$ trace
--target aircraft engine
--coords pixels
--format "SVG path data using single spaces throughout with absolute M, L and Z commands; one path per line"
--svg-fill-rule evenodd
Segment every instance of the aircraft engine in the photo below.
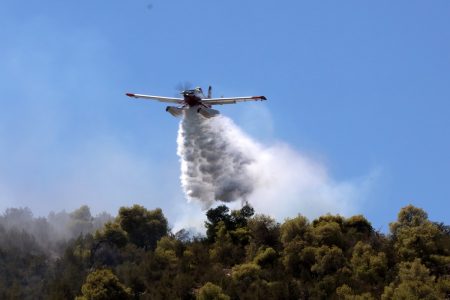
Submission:
M 177 117 L 181 116 L 183 112 L 183 108 L 180 108 L 172 106 L 167 106 L 166 109 L 167 113 L 168 112 L 175 117 Z
M 209 108 L 203 107 L 199 107 L 201 108 L 198 108 L 197 112 L 201 114 L 202 116 L 206 118 L 210 118 L 215 116 L 221 113 L 217 110 Z

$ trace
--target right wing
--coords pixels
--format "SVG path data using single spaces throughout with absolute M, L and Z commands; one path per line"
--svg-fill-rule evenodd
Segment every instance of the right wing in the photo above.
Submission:
M 181 98 L 164 97 L 160 96 L 144 95 L 140 94 L 126 93 L 126 97 L 127 96 L 134 98 L 139 98 L 144 99 L 155 100 L 161 102 L 172 103 L 183 104 L 184 102 L 185 101 Z
M 240 102 L 253 101 L 260 101 L 267 100 L 265 96 L 251 96 L 247 97 L 242 97 L 224 98 L 220 98 L 202 99 L 202 102 L 206 104 L 213 105 L 233 104 Z

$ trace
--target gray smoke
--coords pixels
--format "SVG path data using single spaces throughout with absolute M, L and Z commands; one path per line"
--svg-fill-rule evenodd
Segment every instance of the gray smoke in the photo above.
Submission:
M 112 220 L 112 216 L 104 212 L 94 217 L 91 215 L 89 207 L 84 205 L 70 213 L 63 211 L 56 213 L 51 211 L 47 218 L 41 217 L 35 218 L 29 208 L 7 208 L 4 213 L 0 215 L 0 238 L 7 236 L 18 236 L 18 233 L 29 235 L 42 250 L 53 257 L 58 257 L 64 249 L 61 245 L 82 235 L 93 233 L 97 230 L 103 227 L 105 223 Z M 16 246 L 20 249 L 25 249 L 22 245 L 20 240 L 13 239 L 10 246 Z M 5 246 L 4 241 L 0 242 L 1 246 Z
M 181 181 L 183 189 L 189 200 L 193 199 L 201 202 L 204 208 L 211 206 L 216 201 L 230 202 L 238 200 L 246 201 L 248 196 L 252 193 L 254 186 L 248 169 L 253 161 L 250 154 L 245 152 L 242 139 L 234 140 L 233 135 L 236 127 L 226 118 L 219 116 L 209 119 L 204 118 L 191 108 L 186 111 L 179 127 L 177 143 L 178 143 L 178 153 L 181 163 Z

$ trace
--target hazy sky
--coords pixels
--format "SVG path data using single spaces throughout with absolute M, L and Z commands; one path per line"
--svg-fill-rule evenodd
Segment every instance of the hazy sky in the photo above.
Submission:
M 177 84 L 187 82 L 206 88 L 210 83 L 216 96 L 267 95 L 269 102 L 220 107 L 222 114 L 230 118 L 253 139 L 268 147 L 281 144 L 324 169 L 330 182 L 341 184 L 363 185 L 364 192 L 357 193 L 352 213 L 364 213 L 376 228 L 386 229 L 401 207 L 410 203 L 425 209 L 432 220 L 450 223 L 450 138 L 450 1 L 269 1 L 151 0 L 121 1 L 115 0 L 37 1 L 2 0 L 0 9 L 0 211 L 11 206 L 28 206 L 38 215 L 45 215 L 51 210 L 72 210 L 83 204 L 89 205 L 95 213 L 105 210 L 114 214 L 120 206 L 139 203 L 149 208 L 162 207 L 170 219 L 193 209 L 186 202 L 180 186 L 176 139 L 179 121 L 164 111 L 164 104 L 130 100 L 123 93 L 130 92 L 175 96 Z M 293 207 L 292 216 L 299 212 Z

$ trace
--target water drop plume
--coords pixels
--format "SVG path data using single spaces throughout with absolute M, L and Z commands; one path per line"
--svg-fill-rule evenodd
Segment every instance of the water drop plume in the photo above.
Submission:
M 197 113 L 195 109 L 186 110 L 179 126 L 177 143 L 181 166 L 181 182 L 183 190 L 189 201 L 196 200 L 206 209 L 214 205 L 216 201 L 229 202 L 238 201 L 250 203 L 258 212 L 268 214 L 281 220 L 299 212 L 311 218 L 317 217 L 326 213 L 336 213 L 347 215 L 358 211 L 360 203 L 364 200 L 378 177 L 377 172 L 371 172 L 365 176 L 343 181 L 333 179 L 329 174 L 323 162 L 297 151 L 285 143 L 277 141 L 268 145 L 259 143 L 246 134 L 227 117 L 221 116 L 207 119 Z
M 204 208 L 210 207 L 216 201 L 230 202 L 238 200 L 245 201 L 253 190 L 253 184 L 248 168 L 253 162 L 252 157 L 248 151 L 251 144 L 239 131 L 237 127 L 229 119 L 222 116 L 206 119 L 196 112 L 195 107 L 186 110 L 179 127 L 177 143 L 179 147 L 177 151 L 181 162 L 181 179 L 182 187 L 189 200 L 199 200 Z

